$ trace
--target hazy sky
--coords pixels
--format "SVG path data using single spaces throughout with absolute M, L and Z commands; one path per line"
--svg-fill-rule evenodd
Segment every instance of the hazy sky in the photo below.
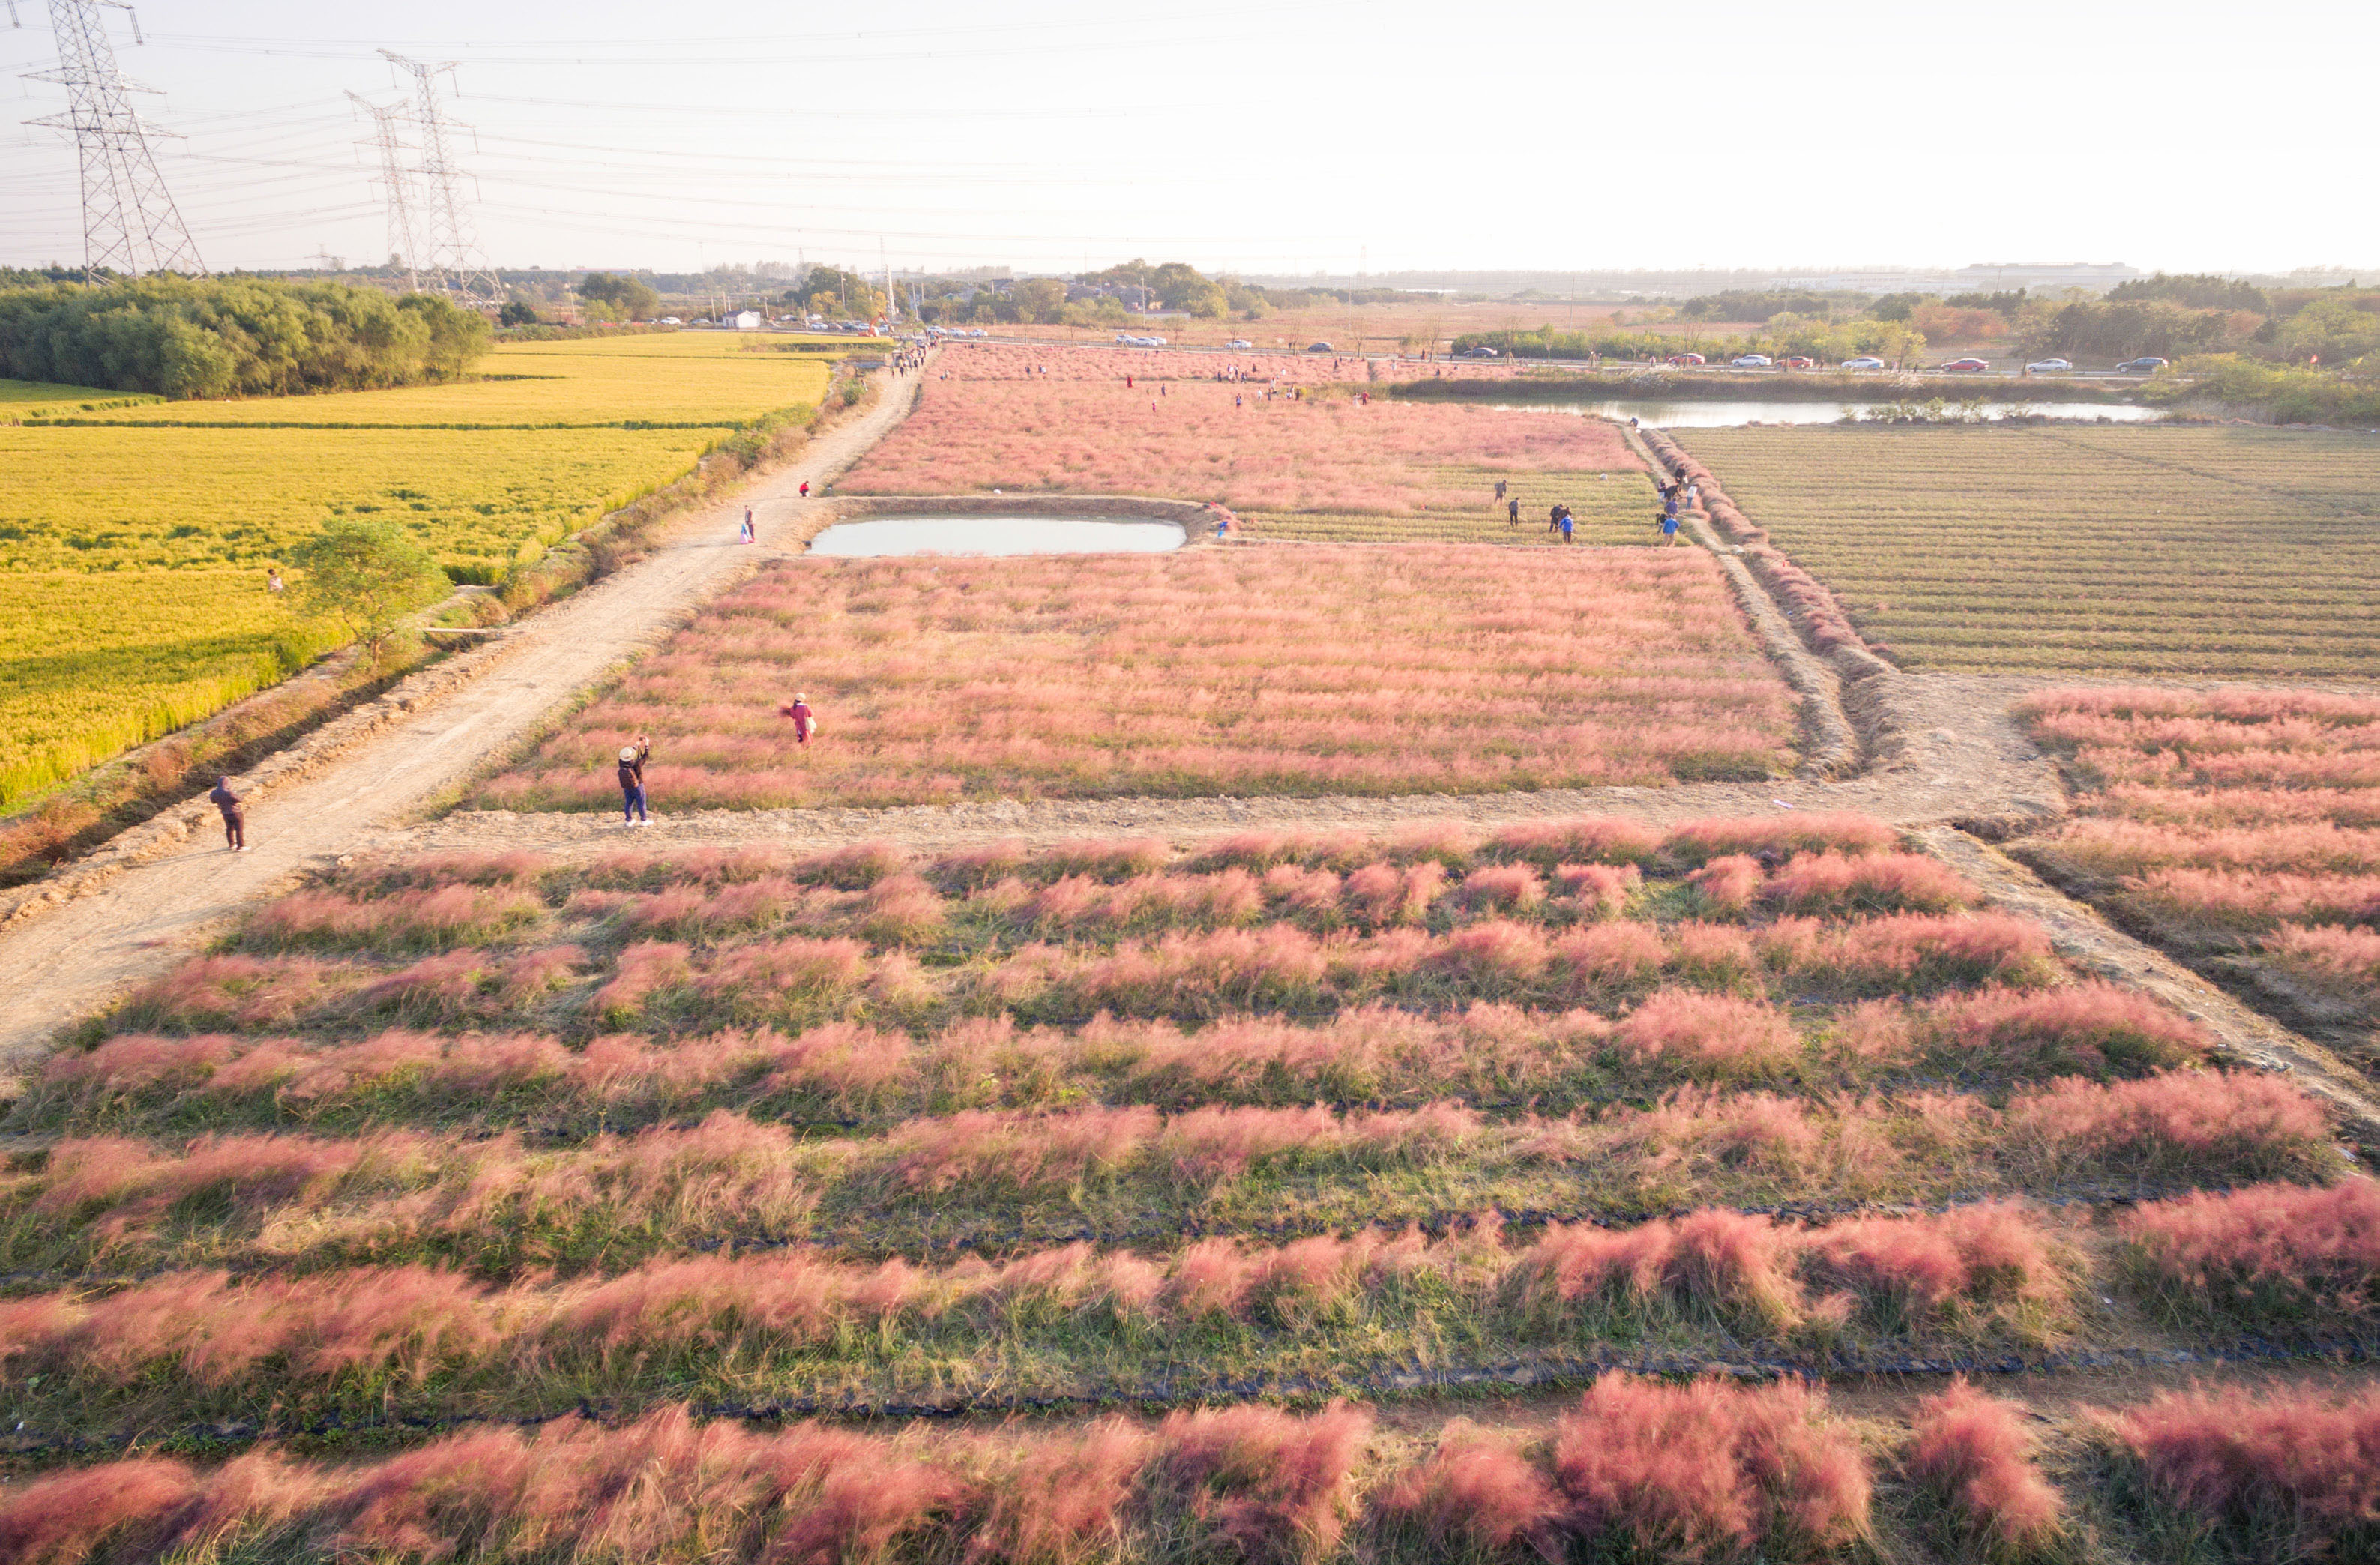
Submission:
M 2226 11 L 2088 0 L 1987 6 L 1690 0 L 1667 6 L 1349 3 L 880 0 L 863 6 L 422 0 L 374 8 L 281 0 L 140 0 L 140 48 L 121 11 L 105 12 L 126 73 L 163 91 L 145 109 L 188 139 L 164 143 L 164 169 L 210 266 L 299 266 L 322 248 L 351 260 L 386 253 L 384 213 L 347 88 L 386 103 L 401 91 L 375 46 L 459 62 L 455 102 L 482 248 L 499 264 L 698 267 L 725 261 L 817 259 L 1071 270 L 1137 255 L 1248 270 L 1732 265 L 1804 267 L 2084 260 L 2190 270 L 2380 263 L 2380 210 L 2368 187 L 2380 150 L 2352 66 L 2380 42 L 2374 6 L 2289 0 Z M 25 26 L 0 31 L 0 263 L 80 261 L 76 163 L 58 133 L 16 123 L 64 108 L 63 88 L 18 79 L 55 61 L 46 0 L 14 0 Z

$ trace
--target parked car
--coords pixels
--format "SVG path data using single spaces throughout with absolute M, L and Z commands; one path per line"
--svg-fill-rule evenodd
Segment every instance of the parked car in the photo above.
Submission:
M 984 338 L 989 336 L 987 328 L 971 328 L 965 332 L 965 336 L 971 338 Z
M 1767 356 L 1757 354 L 1744 354 L 1730 360 L 1731 367 L 1742 368 L 1765 368 L 1773 367 L 1774 361 Z
M 1803 356 L 1791 356 L 1779 361 L 1781 367 L 1788 370 L 1807 370 L 1815 368 L 1815 362 L 1812 358 Z
M 680 318 L 674 316 L 661 318 L 659 324 L 673 325 L 680 325 L 684 323 Z
M 1465 358 L 1491 358 L 1500 357 L 1498 350 L 1485 346 L 1475 346 L 1457 350 L 1452 357 Z
M 2116 368 L 2116 372 L 2129 374 L 2152 374 L 2169 366 L 2168 359 L 2156 357 L 2143 357 L 2119 364 Z
M 1938 367 L 1941 370 L 1950 372 L 1984 372 L 1989 370 L 1988 361 L 1973 358 L 1964 358 L 1946 362 Z
M 1326 341 L 1316 341 L 1309 344 L 1306 351 L 1313 353 L 1331 353 L 1336 351 L 1332 344 Z
M 1881 370 L 1886 368 L 1886 360 L 1874 357 L 1859 357 L 1844 360 L 1840 366 L 1842 370 L 1854 371 Z
M 2054 358 L 2030 363 L 2025 366 L 2027 372 L 2034 373 L 2072 371 L 2073 366 L 2070 361 L 2058 358 Z
M 1243 338 L 1235 338 L 1227 342 L 1223 346 L 1228 350 L 1249 350 L 1253 348 L 1252 341 Z
M 1670 356 L 1667 360 L 1670 365 L 1682 367 L 1701 366 L 1706 362 L 1703 355 L 1692 353 L 1684 353 Z

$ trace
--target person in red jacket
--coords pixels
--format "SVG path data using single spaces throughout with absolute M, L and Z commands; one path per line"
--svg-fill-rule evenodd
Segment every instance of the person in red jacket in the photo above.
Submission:
M 781 708 L 781 712 L 794 722 L 797 745 L 807 745 L 816 728 L 814 714 L 807 703 L 805 695 L 797 693 L 791 702 Z

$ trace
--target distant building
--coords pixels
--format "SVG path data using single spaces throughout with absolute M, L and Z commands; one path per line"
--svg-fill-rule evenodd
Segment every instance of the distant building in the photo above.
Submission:
M 744 310 L 734 315 L 729 321 L 735 329 L 743 331 L 760 330 L 764 323 L 763 314 L 756 310 Z

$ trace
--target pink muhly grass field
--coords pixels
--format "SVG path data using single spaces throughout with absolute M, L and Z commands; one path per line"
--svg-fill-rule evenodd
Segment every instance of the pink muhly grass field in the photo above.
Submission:
M 990 797 L 1463 792 L 1768 776 L 1790 761 L 1791 699 L 1746 639 L 1739 613 L 1706 556 L 1685 553 L 1538 562 L 1489 547 L 1449 546 L 1034 560 L 899 560 L 784 565 L 724 596 L 477 801 L 492 808 L 601 808 L 617 804 L 611 757 L 638 732 L 653 735 L 647 785 L 656 809 L 888 805 Z M 820 741 L 798 747 L 777 706 L 798 687 L 825 721 Z
M 2350 1017 L 2380 1010 L 2380 701 L 2364 695 L 2306 690 L 2211 692 L 2134 688 L 2043 692 L 2019 709 L 2043 744 L 2071 756 L 2076 769 L 2104 790 L 2085 802 L 2086 813 L 2028 850 L 2037 862 L 2084 883 L 2182 947 L 2261 962 L 2273 987 L 2303 990 L 2313 1011 L 2343 1007 Z
M 1356 402 L 1347 394 L 1296 400 L 1256 397 L 1253 388 L 1209 382 L 1173 382 L 1163 394 L 1123 386 L 1120 374 L 1112 382 L 1050 378 L 1033 383 L 929 380 L 917 410 L 873 448 L 837 486 L 851 494 L 927 495 L 1002 491 L 1144 496 L 1222 503 L 1237 511 L 1403 516 L 1455 506 L 1482 515 L 1481 469 L 1491 475 L 1597 471 L 1634 474 L 1643 468 L 1612 425 L 1556 412 L 1512 411 L 1434 402 Z

